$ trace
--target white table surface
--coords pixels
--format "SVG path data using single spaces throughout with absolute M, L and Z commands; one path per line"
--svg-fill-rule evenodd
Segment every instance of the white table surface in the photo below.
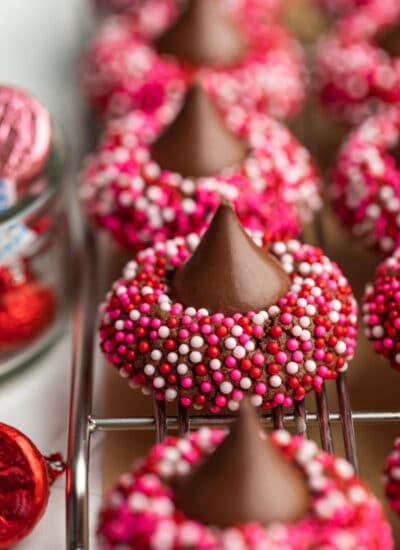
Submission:
M 0 22 L 1 27 L 0 50 L 0 81 L 21 86 L 32 92 L 47 106 L 66 133 L 71 153 L 71 173 L 76 174 L 84 145 L 84 113 L 77 84 L 77 61 L 88 26 L 87 7 L 84 0 L 0 0 Z M 66 451 L 66 441 L 71 359 L 71 329 L 67 327 L 65 335 L 46 353 L 28 367 L 0 381 L 0 420 L 16 427 L 26 433 L 46 455 L 54 450 Z M 20 550 L 65 550 L 65 527 L 64 478 L 54 485 L 46 515 L 31 535 L 17 546 Z M 92 511 L 95 512 L 101 490 L 97 483 L 92 484 Z

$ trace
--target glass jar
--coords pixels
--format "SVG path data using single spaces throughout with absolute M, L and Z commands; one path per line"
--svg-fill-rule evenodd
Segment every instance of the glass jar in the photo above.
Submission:
M 53 127 L 53 144 L 45 168 L 38 179 L 12 205 L 0 212 L 0 376 L 29 361 L 52 343 L 60 332 L 64 322 L 69 292 L 69 275 L 67 267 L 70 261 L 70 245 L 65 182 L 65 145 L 60 135 Z

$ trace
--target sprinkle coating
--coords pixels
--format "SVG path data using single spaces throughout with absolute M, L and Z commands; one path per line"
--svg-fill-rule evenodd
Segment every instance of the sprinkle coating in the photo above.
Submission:
M 294 400 L 300 400 L 311 390 L 320 391 L 326 379 L 333 379 L 346 370 L 355 348 L 357 323 L 357 308 L 350 286 L 336 264 L 324 256 L 321 250 L 294 240 L 277 242 L 263 242 L 262 234 L 252 233 L 256 245 L 265 245 L 280 262 L 293 281 L 290 291 L 268 310 L 227 317 L 221 313 L 209 314 L 207 310 L 184 307 L 170 296 L 168 285 L 169 274 L 186 260 L 199 242 L 199 236 L 195 234 L 161 243 L 141 252 L 125 268 L 122 278 L 115 282 L 101 309 L 100 342 L 105 356 L 134 387 L 141 386 L 145 394 L 155 390 L 157 399 L 170 401 L 179 400 L 184 407 L 205 408 L 216 414 L 226 408 L 233 411 L 238 408 L 244 392 L 250 393 L 253 404 L 267 410 L 278 405 L 291 406 Z

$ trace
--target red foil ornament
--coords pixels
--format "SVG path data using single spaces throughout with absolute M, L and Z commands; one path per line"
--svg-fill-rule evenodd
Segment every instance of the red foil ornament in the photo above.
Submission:
M 43 456 L 32 442 L 22 433 L 13 427 L 0 423 L 0 549 L 8 548 L 17 543 L 27 536 L 37 523 L 45 511 L 49 496 L 50 483 L 62 472 L 60 455 L 54 455 L 48 459 Z
M 38 283 L 22 261 L 17 267 L 18 273 L 17 279 L 11 269 L 5 266 L 0 266 L 0 353 L 11 351 L 20 345 L 24 345 L 40 334 L 51 322 L 55 315 L 56 303 L 55 294 L 51 288 Z

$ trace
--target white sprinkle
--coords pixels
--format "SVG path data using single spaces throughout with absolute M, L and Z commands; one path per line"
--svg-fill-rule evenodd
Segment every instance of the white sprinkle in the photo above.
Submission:
M 151 358 L 156 361 L 158 361 L 162 358 L 162 354 L 160 350 L 153 350 L 151 353 Z
M 281 377 L 277 375 L 274 375 L 270 377 L 269 382 L 270 386 L 274 388 L 278 388 L 282 383 L 282 381 Z
M 241 388 L 246 390 L 250 388 L 252 384 L 252 383 L 251 379 L 247 377 L 243 377 L 240 381 L 240 384 Z
M 210 366 L 212 370 L 217 370 L 221 368 L 221 361 L 218 359 L 215 358 L 210 361 Z
M 342 341 L 338 341 L 335 347 L 335 349 L 336 353 L 341 354 L 345 353 L 345 352 L 347 348 L 346 343 Z
M 193 336 L 190 341 L 190 345 L 194 348 L 199 348 L 203 346 L 204 342 L 203 338 L 199 336 Z
M 177 366 L 177 373 L 182 376 L 186 374 L 188 372 L 188 368 L 186 364 L 185 364 L 182 363 Z
M 176 390 L 172 388 L 168 388 L 165 392 L 165 399 L 170 402 L 175 400 L 177 396 L 177 392 Z
M 190 353 L 190 356 L 189 356 L 192 363 L 200 363 L 202 360 L 202 355 L 201 353 L 197 351 L 194 351 Z
M 293 375 L 297 373 L 299 369 L 298 364 L 295 362 L 289 362 L 286 366 L 286 370 L 289 374 Z
M 222 382 L 219 388 L 222 394 L 229 394 L 231 393 L 233 389 L 233 385 L 229 382 L 227 381 L 223 381 L 225 382 Z
M 164 378 L 160 377 L 156 377 L 155 379 L 154 377 L 153 383 L 154 387 L 158 389 L 163 387 L 165 386 L 165 382 Z
M 236 347 L 237 343 L 236 339 L 231 337 L 228 337 L 224 342 L 224 344 L 225 348 L 233 350 Z
M 158 330 L 158 334 L 160 337 L 161 338 L 166 338 L 169 336 L 170 332 L 169 328 L 166 326 L 161 326 Z
M 178 349 L 180 355 L 186 355 L 188 354 L 190 349 L 188 345 L 186 344 L 181 344 Z
M 152 376 L 155 372 L 155 367 L 153 365 L 149 364 L 146 364 L 144 368 L 144 373 L 148 376 Z

